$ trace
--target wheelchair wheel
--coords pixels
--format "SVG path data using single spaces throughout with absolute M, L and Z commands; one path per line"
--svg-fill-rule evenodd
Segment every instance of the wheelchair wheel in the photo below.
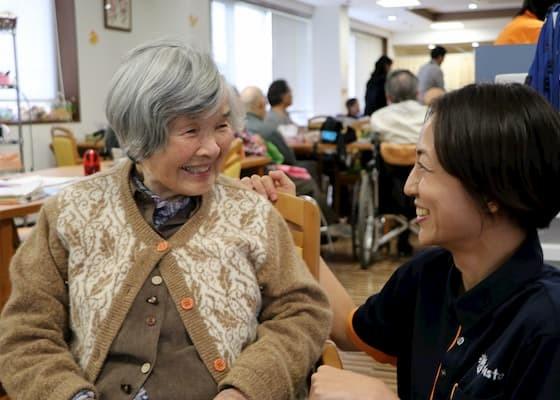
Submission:
M 376 235 L 377 234 L 375 216 L 375 207 L 374 203 L 372 182 L 369 177 L 369 175 L 363 174 L 359 186 L 357 226 L 357 251 L 361 267 L 365 269 L 373 262 L 373 251 L 375 247 Z
M 351 216 L 352 238 L 352 255 L 354 261 L 358 261 L 359 257 L 359 247 L 358 222 L 359 198 L 361 183 L 360 185 L 361 179 L 354 185 L 353 190 L 352 201 Z

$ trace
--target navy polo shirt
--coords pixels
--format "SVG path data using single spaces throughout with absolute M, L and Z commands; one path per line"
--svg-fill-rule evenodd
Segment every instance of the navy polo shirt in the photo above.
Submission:
M 400 399 L 493 399 L 560 399 L 560 271 L 543 263 L 542 250 L 536 233 L 531 233 L 511 258 L 501 267 L 469 291 L 462 293 L 461 273 L 455 268 L 450 252 L 442 249 L 432 249 L 420 254 L 395 272 L 380 293 L 373 296 L 353 313 L 349 329 L 351 337 L 365 350 L 381 361 L 396 360 L 398 376 L 398 391 Z

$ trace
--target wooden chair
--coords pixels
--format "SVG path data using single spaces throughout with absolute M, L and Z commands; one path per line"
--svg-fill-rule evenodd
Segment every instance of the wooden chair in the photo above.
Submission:
M 320 130 L 322 125 L 327 118 L 327 116 L 325 115 L 318 115 L 308 119 L 308 130 Z
M 297 197 L 281 193 L 279 193 L 275 205 L 277 209 L 286 221 L 290 229 L 297 251 L 302 257 L 313 276 L 319 281 L 320 261 L 320 214 L 319 209 L 315 201 L 308 196 Z M 321 360 L 321 364 L 328 365 L 337 368 L 342 369 L 342 362 L 334 343 L 327 341 L 323 349 Z
M 221 173 L 229 177 L 239 179 L 241 172 L 241 162 L 244 157 L 243 141 L 239 138 L 235 138 L 232 142 L 229 150 L 224 160 Z
M 77 144 L 74 135 L 70 129 L 58 126 L 53 126 L 51 129 L 51 148 L 54 154 L 55 160 L 58 167 L 63 166 L 69 166 L 79 164 L 81 163 L 81 159 L 78 153 Z

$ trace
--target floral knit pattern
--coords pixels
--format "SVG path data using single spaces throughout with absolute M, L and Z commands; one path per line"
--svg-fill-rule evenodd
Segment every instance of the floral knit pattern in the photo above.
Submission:
M 71 187 L 61 192 L 58 199 L 58 205 L 61 210 L 57 228 L 61 238 L 68 249 L 73 249 L 69 252 L 68 267 L 68 276 L 70 301 L 70 318 L 71 328 L 75 335 L 71 349 L 80 366 L 85 369 L 91 355 L 96 337 L 92 333 L 97 331 L 109 310 L 114 294 L 118 292 L 127 275 L 130 265 L 134 264 L 134 254 L 145 246 L 136 239 L 131 226 L 127 224 L 117 182 L 117 176 L 107 175 L 80 182 L 87 190 L 75 190 Z
M 239 354 L 245 345 L 255 340 L 261 304 L 260 290 L 255 275 L 266 259 L 266 252 L 264 246 L 267 242 L 266 219 L 255 218 L 256 215 L 266 215 L 269 204 L 247 192 L 216 184 L 214 190 L 215 200 L 208 216 L 209 222 L 193 236 L 188 245 L 173 252 L 179 266 L 183 269 L 186 283 L 192 290 L 200 312 L 210 334 L 216 341 L 219 353 L 231 364 Z M 262 240 L 255 241 L 255 237 Z
M 218 352 L 231 365 L 247 344 L 255 340 L 261 306 L 261 294 L 256 275 L 267 258 L 267 219 L 260 217 L 269 213 L 272 207 L 269 202 L 251 192 L 226 184 L 215 184 L 213 190 L 213 198 L 204 223 L 196 228 L 192 237 L 180 246 L 172 248 L 171 253 L 183 274 L 186 285 L 192 293 L 209 336 L 213 338 Z M 113 302 L 132 266 L 138 264 L 136 257 L 147 245 L 139 237 L 128 220 L 115 173 L 83 180 L 78 191 L 75 186 L 60 193 L 58 201 L 60 212 L 56 227 L 60 237 L 68 251 L 68 274 L 70 305 L 70 322 L 74 337 L 70 347 L 81 368 L 86 369 L 96 343 L 96 333 L 107 317 Z

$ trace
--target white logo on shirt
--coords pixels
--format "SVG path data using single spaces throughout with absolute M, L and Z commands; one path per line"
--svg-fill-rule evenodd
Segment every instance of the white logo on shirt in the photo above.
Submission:
M 488 358 L 486 354 L 482 354 L 478 361 L 477 369 L 477 375 L 481 375 L 485 378 L 490 379 L 494 381 L 501 380 L 504 378 L 504 374 L 498 371 L 498 369 L 496 368 L 492 370 L 488 368 Z

